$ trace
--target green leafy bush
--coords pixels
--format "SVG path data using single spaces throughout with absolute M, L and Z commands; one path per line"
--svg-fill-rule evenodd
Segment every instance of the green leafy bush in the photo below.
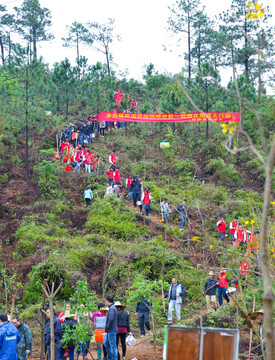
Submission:
M 144 227 L 138 225 L 135 221 L 135 213 L 131 210 L 123 206 L 123 204 L 120 200 L 113 197 L 107 197 L 99 204 L 96 200 L 92 205 L 91 210 L 88 216 L 86 226 L 89 231 L 98 232 L 102 234 L 110 235 L 120 239 L 120 240 L 133 239 L 141 234 L 147 233 L 148 229 Z
M 214 158 L 216 159 L 211 159 L 208 163 L 205 168 L 208 173 L 208 174 L 213 175 L 215 179 L 226 184 L 231 183 L 240 184 L 244 183 L 239 173 L 234 167 L 232 163 L 227 163 L 221 158 Z
M 60 184 L 59 183 L 59 179 L 58 175 L 61 174 L 61 170 L 57 163 L 45 160 L 42 161 L 42 162 L 34 167 L 34 172 L 36 173 L 38 180 L 38 186 L 41 193 L 42 198 L 47 199 L 54 199 L 62 197 L 62 193 L 59 188 Z

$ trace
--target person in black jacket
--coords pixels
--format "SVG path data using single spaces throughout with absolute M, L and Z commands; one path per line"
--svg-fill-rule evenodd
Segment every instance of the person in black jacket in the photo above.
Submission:
M 205 282 L 204 293 L 206 290 L 206 295 L 207 311 L 209 311 L 211 312 L 213 308 L 216 312 L 217 308 L 217 306 L 216 291 L 219 285 L 218 280 L 214 278 L 214 273 L 215 272 L 211 271 L 209 273 L 209 279 Z
M 45 340 L 45 348 L 47 352 L 47 359 L 50 360 L 51 358 L 51 352 L 50 354 L 51 346 L 51 337 L 50 316 L 50 308 L 46 308 L 45 310 L 48 321 L 46 321 L 45 326 L 44 334 Z M 58 354 L 61 343 L 60 344 L 62 334 L 61 325 L 60 321 L 56 315 L 54 315 L 54 330 L 55 350 L 55 360 L 58 360 Z
M 65 341 L 65 335 L 68 334 L 71 336 L 73 331 L 74 330 L 77 323 L 77 322 L 74 318 L 75 314 L 72 314 L 65 312 L 64 317 L 64 321 L 63 321 L 61 326 L 62 332 L 61 345 L 59 349 L 59 353 L 58 356 L 59 360 L 63 360 L 63 355 L 67 347 L 69 350 L 69 359 L 72 360 L 74 359 L 75 342 L 71 337 L 69 341 Z
M 135 313 L 139 315 L 139 324 L 141 333 L 141 337 L 143 337 L 145 336 L 145 332 L 144 323 L 146 326 L 149 334 L 150 332 L 151 334 L 151 329 L 149 321 L 150 309 L 151 305 L 149 301 L 144 298 L 144 296 L 141 296 L 141 298 L 139 302 L 137 302 L 136 309 Z
M 186 223 L 187 209 L 186 202 L 187 204 L 187 199 L 184 199 L 182 203 L 183 204 L 180 204 L 177 208 L 178 213 L 181 221 L 180 224 L 180 231 L 183 231 L 183 227 L 184 227 Z
M 92 122 L 89 122 L 87 125 L 88 138 L 89 142 L 93 143 L 93 139 L 92 135 L 93 133 L 93 126 Z
M 113 304 L 116 306 L 118 312 L 118 316 L 117 321 L 118 332 L 116 336 L 116 340 L 117 348 L 119 343 L 119 339 L 121 340 L 122 352 L 123 360 L 125 360 L 126 352 L 126 340 L 127 334 L 132 335 L 131 330 L 130 332 L 129 316 L 129 312 L 124 309 L 127 307 L 118 301 Z M 118 360 L 120 360 L 120 354 L 118 350 Z
M 107 340 L 105 345 L 108 355 L 108 360 L 117 360 L 118 353 L 116 343 L 116 337 L 118 330 L 117 325 L 117 321 L 118 313 L 116 308 L 113 303 L 113 296 L 107 296 L 106 299 L 106 303 L 109 308 L 109 310 L 107 316 L 105 328 L 105 332 L 107 333 Z
M 138 179 L 137 176 L 134 176 L 133 179 L 132 183 L 131 181 L 130 192 L 133 193 L 133 205 L 136 206 L 137 206 L 137 202 L 140 202 L 139 206 L 141 206 L 141 184 Z

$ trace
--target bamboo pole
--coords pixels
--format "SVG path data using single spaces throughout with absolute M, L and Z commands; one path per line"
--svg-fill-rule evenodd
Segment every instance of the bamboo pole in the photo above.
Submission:
M 197 299 L 203 295 L 209 290 L 215 286 L 217 286 L 217 283 L 216 283 L 209 288 L 203 292 L 194 299 L 191 301 L 193 302 L 197 300 Z
M 250 336 L 249 347 L 249 351 L 248 360 L 251 360 L 251 355 L 252 341 L 253 329 L 250 329 Z M 253 310 L 252 312 L 256 311 L 255 310 L 255 297 L 254 295 L 253 304 Z

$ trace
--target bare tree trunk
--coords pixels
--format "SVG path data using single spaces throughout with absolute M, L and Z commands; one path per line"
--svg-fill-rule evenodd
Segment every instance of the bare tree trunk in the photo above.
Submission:
M 49 300 L 50 306 L 50 335 L 51 341 L 50 348 L 51 352 L 50 356 L 50 360 L 55 360 L 55 349 L 54 330 L 54 316 L 53 301 L 55 297 L 59 291 L 63 284 L 62 281 L 55 292 L 54 289 L 54 281 L 52 284 L 51 292 L 47 283 L 44 282 L 42 286 L 42 288 L 45 294 Z
M 29 149 L 28 141 L 29 137 L 28 120 L 28 112 L 29 94 L 29 66 L 27 63 L 26 74 L 25 93 L 26 106 L 25 109 L 25 133 L 26 135 L 25 152 L 26 166 L 25 164 L 26 174 L 26 179 L 30 178 L 29 177 L 29 160 L 28 147 Z
M 1 53 L 2 65 L 4 65 L 5 58 L 4 57 L 4 48 L 1 36 L 0 38 L 0 45 Z
M 44 336 L 45 324 L 46 317 L 45 316 L 45 311 L 44 313 L 45 307 L 46 295 L 44 291 L 43 292 L 42 308 L 41 315 L 42 319 L 41 332 L 41 339 L 40 356 L 40 360 L 44 360 L 45 358 L 45 340 Z M 43 284 L 45 288 L 46 286 L 46 280 L 44 278 Z
M 272 280 L 269 268 L 268 256 L 267 243 L 267 233 L 268 215 L 270 204 L 271 193 L 272 179 L 272 173 L 274 168 L 275 158 L 275 136 L 274 136 L 270 152 L 266 162 L 265 171 L 265 178 L 264 199 L 262 221 L 261 228 L 260 251 L 260 266 L 262 274 L 263 282 L 264 293 L 263 297 L 264 305 L 264 327 L 266 346 L 266 360 L 274 360 L 274 355 L 275 349 L 274 344 L 274 340 L 273 311 L 274 295 L 272 285 Z
M 37 59 L 37 43 L 36 34 L 36 30 L 37 29 L 33 28 L 33 34 L 32 32 L 33 38 L 33 58 L 36 59 Z

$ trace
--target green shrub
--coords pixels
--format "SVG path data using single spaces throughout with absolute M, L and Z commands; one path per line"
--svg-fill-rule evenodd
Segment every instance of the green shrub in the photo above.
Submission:
M 214 158 L 216 159 L 211 159 L 208 163 L 205 168 L 209 175 L 214 175 L 215 179 L 223 182 L 224 183 L 229 183 L 242 184 L 243 182 L 242 178 L 241 178 L 239 173 L 234 167 L 232 163 L 227 163 L 221 158 Z
M 63 261 L 59 257 L 59 260 L 55 262 L 47 260 L 38 264 L 38 265 L 32 267 L 32 269 L 28 276 L 30 281 L 27 283 L 23 297 L 23 304 L 33 304 L 41 300 L 42 294 L 42 288 L 43 280 L 45 279 L 51 285 L 54 281 L 56 289 L 62 281 L 63 285 L 60 291 L 60 296 L 66 298 L 69 296 L 71 289 L 71 285 L 69 281 L 69 274 L 67 270 Z
M 0 183 L 7 183 L 9 178 L 9 174 L 7 173 L 3 173 L 5 174 L 1 174 L 0 177 Z
M 62 193 L 58 186 L 60 186 L 59 181 L 58 175 L 61 174 L 61 170 L 57 163 L 45 160 L 44 160 L 33 168 L 36 174 L 38 179 L 38 185 L 42 198 L 47 199 L 56 199 L 62 197 Z
M 17 244 L 16 246 L 16 250 L 22 252 L 23 252 L 29 255 L 29 256 L 33 255 L 36 251 L 36 247 L 34 242 L 30 240 L 26 239 L 20 239 Z
M 89 231 L 98 232 L 105 235 L 105 234 L 113 236 L 121 240 L 132 239 L 143 233 L 147 233 L 149 229 L 139 226 L 135 221 L 135 213 L 127 208 L 123 208 L 121 200 L 110 196 L 103 200 L 100 204 L 96 201 L 93 202 L 91 209 L 88 216 L 86 226 Z

